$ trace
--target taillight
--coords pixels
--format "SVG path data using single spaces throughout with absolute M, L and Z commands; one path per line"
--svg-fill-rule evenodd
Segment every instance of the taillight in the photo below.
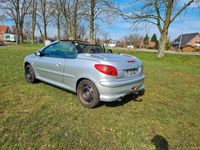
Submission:
M 118 74 L 117 69 L 115 67 L 108 65 L 99 64 L 95 64 L 95 66 L 96 70 L 100 71 L 100 72 L 105 74 L 108 75 L 113 76 L 117 76 Z

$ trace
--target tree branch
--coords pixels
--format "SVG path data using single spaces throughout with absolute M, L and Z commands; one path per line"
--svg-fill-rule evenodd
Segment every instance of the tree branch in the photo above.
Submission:
M 174 14 L 176 15 L 171 19 L 170 24 L 184 11 L 188 6 L 192 4 L 195 0 L 191 0 L 183 6 L 177 13 L 178 14 Z

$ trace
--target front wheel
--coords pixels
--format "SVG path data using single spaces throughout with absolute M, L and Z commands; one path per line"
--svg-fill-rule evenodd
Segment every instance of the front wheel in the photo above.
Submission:
M 29 64 L 25 66 L 25 78 L 27 82 L 32 83 L 36 82 L 36 79 L 34 71 L 31 65 Z
M 100 98 L 99 93 L 96 87 L 92 81 L 84 79 L 86 80 L 82 80 L 79 84 L 77 90 L 77 95 L 79 100 L 82 105 L 89 108 L 93 108 L 97 106 L 100 102 Z

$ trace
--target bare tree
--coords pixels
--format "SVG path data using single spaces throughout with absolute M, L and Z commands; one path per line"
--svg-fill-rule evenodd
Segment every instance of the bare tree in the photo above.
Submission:
M 143 39 L 145 38 L 137 34 L 131 34 L 129 35 L 124 37 L 125 41 L 126 41 L 126 45 L 132 45 L 138 48 L 141 48 L 143 44 Z
M 109 8 L 112 8 L 107 6 L 112 5 L 112 2 L 109 0 L 90 0 L 89 7 L 88 7 L 90 11 L 88 14 L 89 14 L 90 30 L 90 43 L 95 43 L 95 21 L 98 19 L 102 19 L 103 21 L 107 20 L 108 21 L 112 15 L 112 18 L 114 16 L 113 13 L 111 15 L 112 9 Z
M 16 27 L 15 25 L 12 25 L 10 28 L 12 34 L 17 34 Z
M 52 11 L 51 9 L 52 22 L 56 25 L 57 31 L 57 39 L 60 40 L 61 38 L 61 28 L 63 20 L 63 17 L 60 4 L 59 5 L 59 0 L 56 0 L 52 2 Z
M 37 0 L 32 0 L 31 16 L 31 26 L 32 30 L 31 35 L 31 40 L 33 44 L 34 42 L 35 37 L 36 23 L 37 11 L 37 7 L 38 3 Z
M 95 0 L 90 0 L 90 5 L 91 3 L 90 10 L 90 43 L 92 43 L 93 45 L 94 41 L 94 28 L 95 14 L 95 7 L 96 3 Z
M 30 39 L 31 41 L 32 35 L 32 30 L 30 30 L 30 29 L 32 22 L 27 19 L 29 18 L 25 19 L 24 26 L 23 35 L 24 39 L 29 41 Z M 30 19 L 31 19 L 31 18 L 30 17 Z
M 41 26 L 42 25 L 38 22 L 40 21 L 36 21 L 36 25 L 40 33 L 42 39 L 44 42 L 44 37 L 43 32 Z
M 50 24 L 51 16 L 50 18 L 51 14 L 50 12 L 51 12 L 50 0 L 38 0 L 38 19 L 40 20 L 37 20 L 37 25 L 40 31 L 41 34 L 42 30 L 44 32 L 40 35 L 43 36 L 43 40 L 49 39 L 48 38 L 47 33 L 47 29 L 49 22 Z M 41 29 L 43 26 L 43 30 Z M 42 23 L 39 22 L 41 21 Z
M 72 28 L 71 39 L 76 40 L 77 39 L 77 35 L 78 23 L 78 6 L 79 0 L 74 0 L 72 4 L 72 15 L 71 20 L 72 18 L 71 22 L 72 20 L 72 27 L 71 30 Z
M 1 0 L 1 3 L 0 8 L 4 11 L 4 15 L 6 19 L 13 20 L 15 24 L 16 28 L 17 37 L 16 41 L 18 45 L 20 43 L 18 42 L 23 42 L 23 34 L 24 20 L 26 16 L 28 13 L 30 6 L 32 2 L 32 0 Z
M 115 9 L 123 16 L 123 18 L 132 20 L 134 24 L 149 23 L 157 26 L 158 29 L 160 33 L 159 49 L 158 50 L 157 56 L 160 57 L 164 56 L 165 49 L 165 45 L 168 35 L 168 31 L 170 26 L 185 9 L 190 5 L 196 1 L 194 0 L 187 0 L 184 4 L 177 0 L 133 0 L 132 7 L 133 11 L 125 12 L 118 8 Z M 131 7 L 131 4 L 128 6 Z M 180 5 L 183 4 L 182 6 Z
M 77 38 L 77 34 L 78 26 L 80 19 L 80 15 L 82 15 L 84 3 L 84 0 L 59 0 L 59 3 L 61 7 L 61 9 L 64 19 L 66 30 L 65 29 L 67 36 L 67 38 L 72 40 L 76 40 Z
M 83 25 L 79 25 L 78 32 L 78 38 L 79 40 L 83 40 L 83 41 L 87 39 L 86 34 L 86 27 Z
M 60 3 L 62 13 L 65 21 L 65 30 L 64 30 L 66 33 L 66 38 L 69 38 L 71 30 L 70 21 L 70 2 L 67 0 L 59 0 L 59 5 Z
M 107 45 L 109 42 L 111 38 L 110 37 L 109 33 L 104 31 L 103 30 L 101 34 L 102 36 L 102 42 Z

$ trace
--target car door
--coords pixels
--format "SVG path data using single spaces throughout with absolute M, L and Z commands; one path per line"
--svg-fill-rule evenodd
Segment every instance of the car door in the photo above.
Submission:
M 39 76 L 42 80 L 46 80 L 48 82 L 54 82 L 61 83 L 63 82 L 63 78 L 64 62 L 65 53 L 61 50 L 59 46 L 59 42 L 52 44 L 45 48 L 41 51 L 42 56 L 38 56 L 36 60 L 34 65 Z
M 77 60 L 78 51 L 76 47 L 75 43 L 68 41 L 60 41 L 60 48 L 64 51 L 66 52 L 66 56 L 64 62 L 64 78 L 63 82 L 64 84 L 67 88 L 68 89 L 72 91 L 74 91 L 74 88 L 76 85 L 75 77 L 77 76 L 76 72 L 78 71 L 76 70 L 78 65 Z

